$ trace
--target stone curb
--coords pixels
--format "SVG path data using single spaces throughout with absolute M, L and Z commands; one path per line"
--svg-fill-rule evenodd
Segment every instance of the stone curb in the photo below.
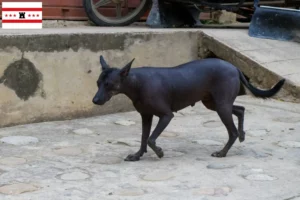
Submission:
M 213 37 L 202 32 L 200 33 L 199 50 L 199 57 L 203 58 L 212 53 L 216 56 L 229 62 L 233 64 L 241 70 L 246 76 L 251 77 L 250 81 L 255 86 L 259 85 L 265 89 L 272 87 L 274 84 L 284 77 L 269 70 L 262 65 L 253 60 L 242 53 L 234 49 L 220 41 L 219 41 Z M 274 98 L 279 99 L 290 102 L 300 103 L 300 87 L 291 81 L 285 78 L 286 81 L 282 89 Z

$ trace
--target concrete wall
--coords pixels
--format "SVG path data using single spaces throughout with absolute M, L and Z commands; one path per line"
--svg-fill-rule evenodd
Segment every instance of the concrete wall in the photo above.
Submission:
M 1 112 L 0 119 L 0 127 L 20 124 L 53 120 L 59 120 L 76 118 L 132 110 L 132 103 L 123 95 L 114 96 L 110 102 L 103 106 L 96 106 L 92 105 L 92 99 L 97 89 L 96 81 L 100 73 L 99 55 L 103 55 L 110 65 L 117 67 L 122 67 L 134 57 L 136 58 L 133 67 L 148 65 L 155 66 L 172 66 L 196 59 L 198 51 L 198 34 L 194 32 L 185 32 L 159 33 L 150 32 L 146 33 L 127 33 L 75 34 L 28 35 L 0 36 L 0 108 Z

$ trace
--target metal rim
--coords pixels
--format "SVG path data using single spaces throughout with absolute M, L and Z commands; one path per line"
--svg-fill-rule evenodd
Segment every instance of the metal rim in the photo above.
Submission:
M 93 0 L 89 0 L 91 5 L 91 7 L 94 13 L 98 18 L 107 23 L 111 23 L 114 24 L 128 22 L 126 21 L 130 20 L 138 14 L 143 8 L 147 1 L 148 0 L 141 0 L 141 2 L 139 6 L 134 9 L 131 13 L 124 16 L 121 16 L 120 14 L 122 1 L 118 0 L 98 0 L 96 3 L 93 3 Z M 102 6 L 106 5 L 110 3 L 114 3 L 114 1 L 116 2 L 119 1 L 119 4 L 115 3 L 116 7 L 116 10 L 118 18 L 112 17 L 105 17 L 104 15 L 100 14 L 98 10 L 97 9 Z M 123 1 L 127 1 L 129 0 L 125 0 Z

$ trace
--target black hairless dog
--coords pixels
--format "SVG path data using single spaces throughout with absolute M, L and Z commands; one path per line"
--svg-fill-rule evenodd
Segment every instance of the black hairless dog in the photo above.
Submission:
M 140 113 L 142 120 L 142 131 L 141 146 L 138 152 L 127 156 L 126 161 L 138 161 L 143 154 L 147 151 L 147 143 L 159 158 L 163 157 L 163 152 L 161 148 L 156 145 L 156 140 L 174 117 L 173 113 L 188 106 L 193 106 L 196 102 L 201 101 L 206 108 L 217 112 L 228 132 L 229 140 L 223 149 L 211 154 L 215 157 L 225 157 L 227 153 L 238 137 L 240 142 L 244 142 L 245 134 L 243 128 L 245 107 L 234 105 L 233 104 L 240 90 L 240 81 L 249 89 L 254 96 L 262 98 L 267 98 L 273 96 L 280 90 L 284 83 L 285 79 L 280 80 L 271 90 L 260 90 L 251 85 L 245 78 L 241 71 L 231 64 L 223 60 L 215 58 L 209 58 L 190 62 L 173 67 L 143 67 L 131 69 L 133 60 L 121 69 L 109 67 L 102 56 L 100 56 L 100 63 L 102 67 L 102 72 L 97 82 L 98 90 L 93 100 L 94 104 L 101 105 L 110 100 L 112 96 L 120 93 L 124 94 L 131 99 L 136 110 Z M 158 123 L 151 136 L 150 133 L 152 123 L 152 119 L 155 114 L 159 119 Z M 236 127 L 233 120 L 232 114 L 238 117 L 238 130 Z

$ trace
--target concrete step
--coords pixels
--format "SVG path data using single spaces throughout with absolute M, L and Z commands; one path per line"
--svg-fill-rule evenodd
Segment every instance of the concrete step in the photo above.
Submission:
M 205 51 L 211 52 L 218 57 L 228 61 L 235 65 L 242 70 L 244 74 L 248 76 L 255 84 L 267 89 L 273 86 L 278 81 L 283 78 L 285 78 L 286 82 L 282 89 L 285 89 L 276 96 L 288 101 L 300 103 L 300 81 L 299 77 L 300 73 L 300 68 L 299 64 L 300 60 L 300 44 L 296 42 L 290 42 L 274 40 L 256 38 L 248 36 L 248 29 L 203 29 L 201 34 L 200 49 L 200 57 L 205 57 Z

